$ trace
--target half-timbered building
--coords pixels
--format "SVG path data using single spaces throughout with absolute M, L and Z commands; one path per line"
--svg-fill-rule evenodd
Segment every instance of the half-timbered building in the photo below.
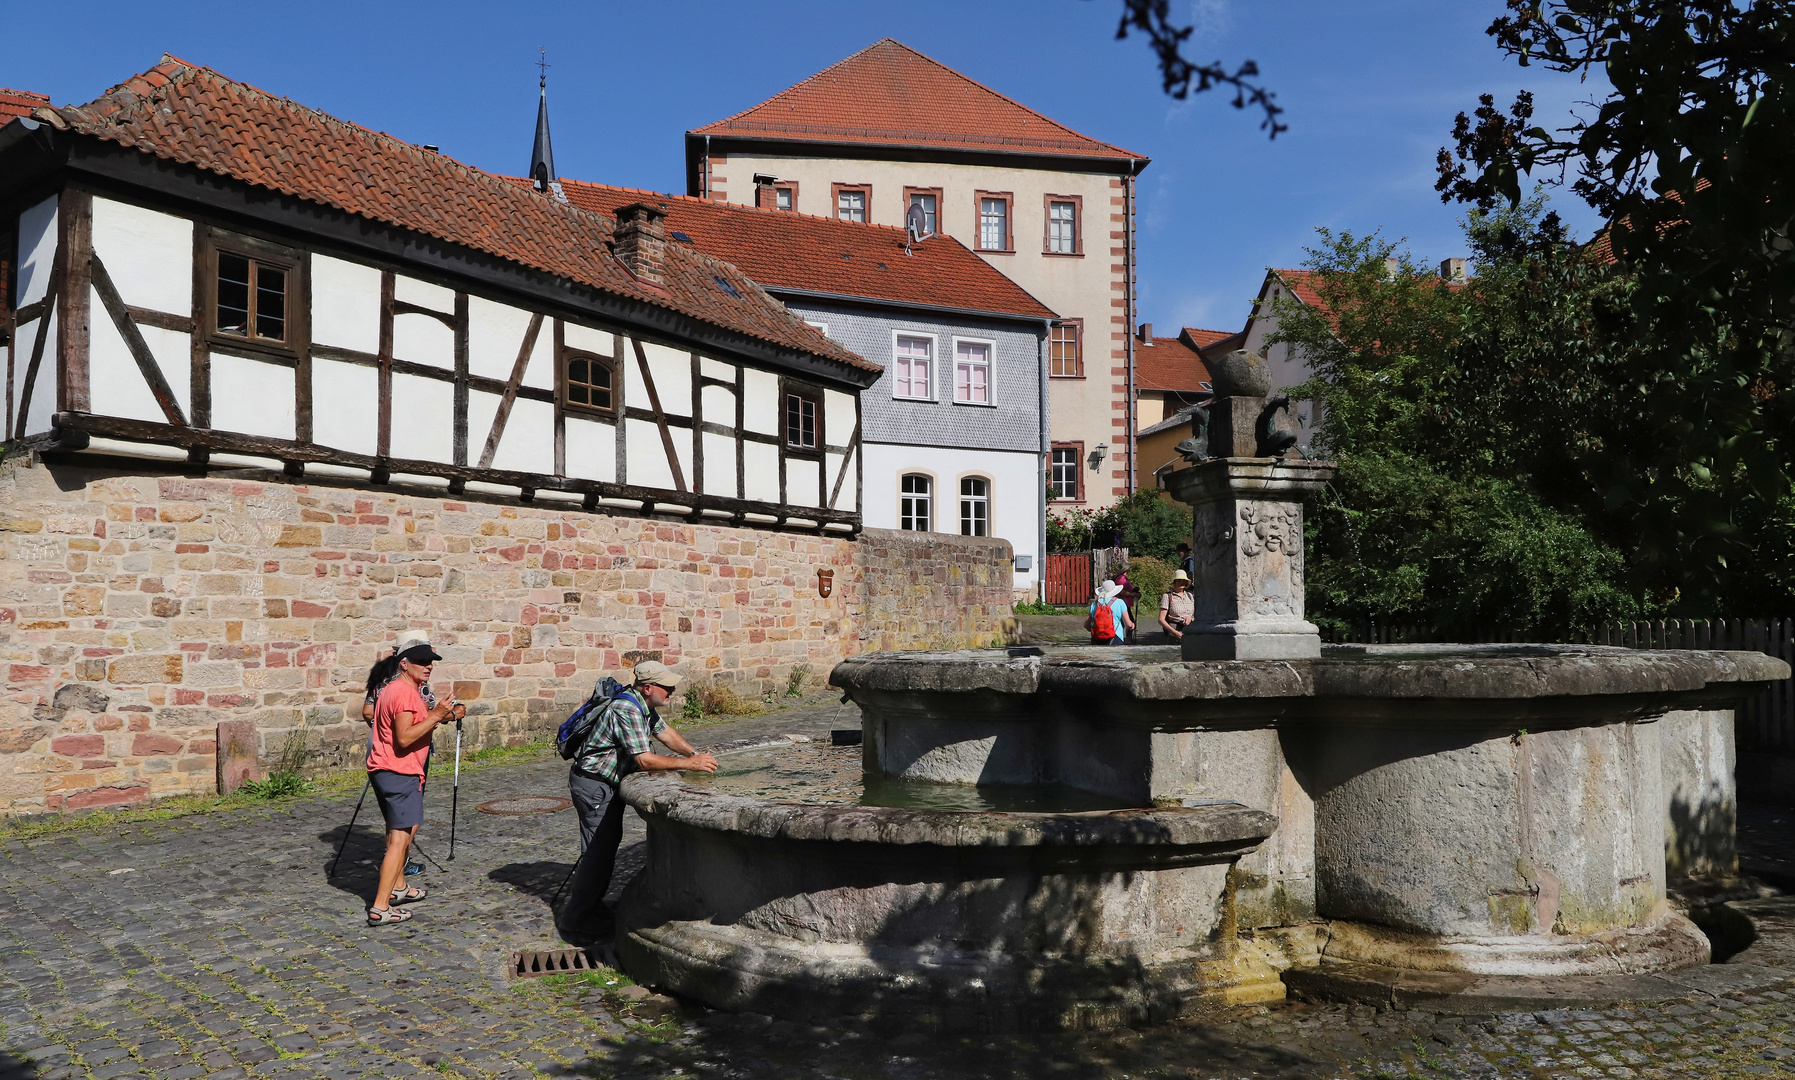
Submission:
M 0 128 L 0 257 L 14 264 L 0 293 L 7 335 L 4 417 L 7 438 L 62 448 L 184 460 L 190 469 L 271 462 L 291 476 L 320 475 L 633 512 L 852 534 L 860 528 L 859 393 L 882 369 L 808 326 L 731 265 L 666 239 L 663 210 L 641 203 L 598 213 L 170 57 L 162 63 L 85 106 L 39 107 Z

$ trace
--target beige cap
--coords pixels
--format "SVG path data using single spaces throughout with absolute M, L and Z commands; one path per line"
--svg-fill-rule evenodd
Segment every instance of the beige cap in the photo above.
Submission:
M 397 636 L 394 648 L 395 653 L 402 653 L 418 645 L 430 645 L 429 631 L 422 629 L 412 629 L 400 632 Z
M 1175 582 L 1180 581 L 1189 582 L 1191 579 L 1185 570 L 1180 569 L 1175 571 L 1172 580 Z
M 681 678 L 666 665 L 658 661 L 646 660 L 637 664 L 634 669 L 634 684 L 638 686 L 649 684 L 657 685 L 670 689 L 677 687 Z

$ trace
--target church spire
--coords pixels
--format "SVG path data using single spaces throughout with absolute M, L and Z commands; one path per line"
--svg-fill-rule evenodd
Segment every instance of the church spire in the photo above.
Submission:
M 530 176 L 536 190 L 552 194 L 558 199 L 565 201 L 555 168 L 552 151 L 546 97 L 546 51 L 539 48 L 542 58 L 539 62 L 540 73 L 539 78 L 540 100 L 530 170 Z

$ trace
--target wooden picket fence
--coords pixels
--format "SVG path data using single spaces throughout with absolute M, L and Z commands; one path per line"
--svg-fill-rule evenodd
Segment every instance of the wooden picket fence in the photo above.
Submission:
M 1757 650 L 1795 665 L 1795 618 L 1775 619 L 1680 619 L 1632 622 L 1611 622 L 1556 640 L 1643 649 Z M 1772 684 L 1736 713 L 1741 747 L 1762 751 L 1795 753 L 1795 678 Z M 1494 627 L 1455 636 L 1443 634 L 1434 628 L 1417 625 L 1372 623 L 1352 626 L 1329 637 L 1339 643 L 1417 643 L 1459 641 L 1498 643 L 1541 642 L 1552 638 L 1518 629 Z
M 1088 603 L 1093 597 L 1091 554 L 1048 554 L 1044 584 L 1045 601 L 1050 604 L 1071 606 Z

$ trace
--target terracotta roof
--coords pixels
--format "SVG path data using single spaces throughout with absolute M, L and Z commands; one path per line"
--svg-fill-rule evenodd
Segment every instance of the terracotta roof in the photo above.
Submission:
M 1177 337 L 1154 337 L 1147 343 L 1138 343 L 1135 352 L 1135 382 L 1138 390 L 1176 391 L 1196 394 L 1209 393 L 1210 372 L 1199 353 Z
M 613 219 L 565 204 L 458 162 L 166 55 L 162 63 L 87 104 L 39 112 L 73 131 L 481 252 L 611 294 L 673 310 L 718 327 L 870 372 L 883 370 L 814 331 L 728 264 L 673 244 L 667 245 L 662 288 L 638 282 L 609 252 Z
M 1586 253 L 1596 262 L 1605 265 L 1613 264 L 1618 261 L 1612 250 L 1611 237 L 1611 229 L 1605 227 L 1585 248 Z M 1696 179 L 1695 190 L 1699 192 L 1711 188 L 1711 182 L 1704 177 Z M 1683 200 L 1680 192 L 1672 191 L 1661 197 L 1680 204 Z M 1661 233 L 1682 222 L 1664 222 L 1660 228 Z M 1630 217 L 1622 217 L 1619 222 L 1624 225 L 1630 222 Z
M 1234 335 L 1238 331 L 1223 331 L 1183 327 L 1179 339 L 1189 346 L 1198 349 L 1202 349 Z
M 905 229 L 861 223 L 564 179 L 563 190 L 574 205 L 607 214 L 636 201 L 664 208 L 668 233 L 683 232 L 698 250 L 731 263 L 763 287 L 840 294 L 897 302 L 1003 313 L 1036 318 L 1053 318 L 1056 314 L 991 265 L 951 237 L 932 237 L 910 246 L 912 254 L 905 256 Z
M 30 92 L 0 87 L 0 117 L 27 116 L 33 109 L 49 106 L 50 102 L 48 95 L 41 95 Z
M 777 95 L 732 117 L 695 129 L 689 135 L 893 146 L 954 148 L 1056 156 L 1146 161 L 1146 157 L 1080 134 L 890 38 L 885 38 Z

